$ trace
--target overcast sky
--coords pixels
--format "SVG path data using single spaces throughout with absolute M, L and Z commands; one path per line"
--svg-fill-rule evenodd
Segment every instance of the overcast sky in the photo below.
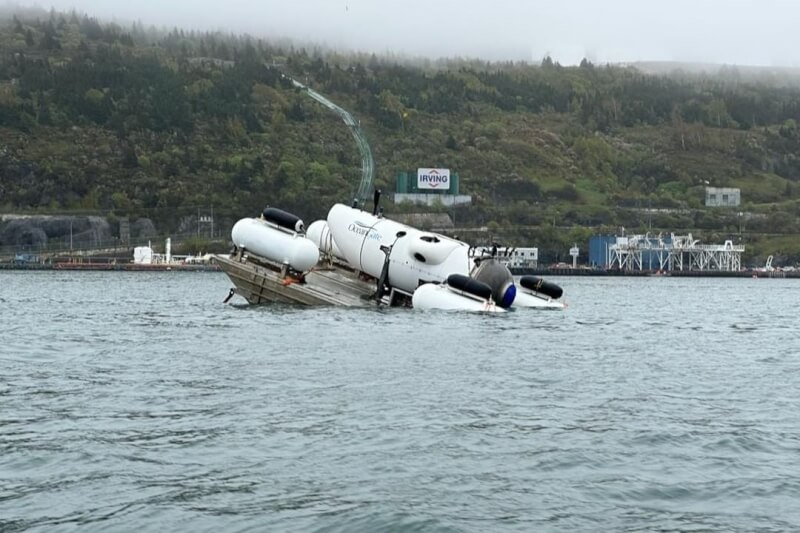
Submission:
M 132 0 L 15 0 L 18 5 L 33 5 L 60 10 L 76 9 L 104 19 L 125 21 L 140 20 L 147 24 L 177 26 L 188 29 L 219 29 L 269 38 L 286 37 L 316 42 L 338 49 L 432 57 L 471 57 L 538 61 L 547 54 L 564 64 L 575 64 L 585 57 L 596 62 L 662 61 L 667 60 L 765 66 L 800 66 L 800 31 L 796 31 L 800 13 L 800 3 L 796 0 L 525 0 Z

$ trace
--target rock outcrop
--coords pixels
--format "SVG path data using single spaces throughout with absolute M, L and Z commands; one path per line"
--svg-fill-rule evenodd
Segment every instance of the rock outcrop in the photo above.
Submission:
M 112 237 L 111 226 L 105 218 L 96 216 L 26 216 L 6 215 L 0 222 L 0 246 L 23 246 L 42 247 L 50 245 L 68 244 L 72 242 L 73 246 L 78 247 L 92 246 L 111 241 Z

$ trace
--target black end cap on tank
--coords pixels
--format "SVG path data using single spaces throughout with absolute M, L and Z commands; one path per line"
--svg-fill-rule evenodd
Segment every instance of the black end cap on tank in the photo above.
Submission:
M 447 279 L 447 284 L 453 288 L 488 300 L 492 298 L 492 289 L 486 284 L 464 275 L 460 274 L 451 274 Z
M 276 225 L 302 234 L 305 230 L 303 222 L 300 218 L 292 214 L 277 208 L 267 207 L 263 210 L 262 215 L 263 219 Z

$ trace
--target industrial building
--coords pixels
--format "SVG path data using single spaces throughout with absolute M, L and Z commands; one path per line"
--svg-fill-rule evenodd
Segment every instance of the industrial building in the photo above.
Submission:
M 707 187 L 705 189 L 705 207 L 735 207 L 740 205 L 741 199 L 741 192 L 739 188 L 729 188 Z
M 471 257 L 478 257 L 493 256 L 499 261 L 511 269 L 518 268 L 538 268 L 538 248 L 534 247 L 518 247 L 500 246 L 492 248 L 493 247 L 478 247 L 471 250 Z
M 730 239 L 721 244 L 702 244 L 691 235 L 679 236 L 673 234 L 652 236 L 648 233 L 644 235 L 616 236 L 597 236 L 590 238 L 590 262 L 593 266 L 611 270 L 634 271 L 720 271 L 733 272 L 741 270 L 741 256 L 745 249 L 744 245 L 734 245 Z

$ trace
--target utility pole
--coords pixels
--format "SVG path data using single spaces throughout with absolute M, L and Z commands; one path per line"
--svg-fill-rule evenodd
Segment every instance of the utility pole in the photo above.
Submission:
M 198 208 L 197 223 L 197 235 L 199 238 L 201 236 L 206 237 L 205 230 L 202 228 L 208 227 L 210 231 L 210 238 L 213 238 L 214 231 L 213 210 L 212 206 L 209 211 L 207 207 L 204 214 L 201 212 L 201 208 Z

